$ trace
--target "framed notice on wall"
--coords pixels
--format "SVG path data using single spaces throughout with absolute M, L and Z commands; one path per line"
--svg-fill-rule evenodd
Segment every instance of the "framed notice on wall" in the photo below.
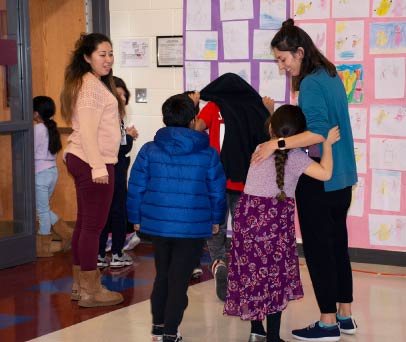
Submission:
M 156 36 L 157 64 L 158 67 L 183 67 L 183 36 Z

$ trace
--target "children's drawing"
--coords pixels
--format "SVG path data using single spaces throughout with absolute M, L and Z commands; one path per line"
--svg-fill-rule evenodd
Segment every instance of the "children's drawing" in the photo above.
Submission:
M 370 138 L 369 168 L 374 169 L 384 169 L 400 171 L 406 171 L 406 159 L 404 156 L 404 151 L 406 151 L 406 139 L 374 138 Z
M 362 108 L 350 107 L 349 109 L 350 119 L 352 130 L 354 140 L 355 139 L 366 139 L 367 114 L 367 112 L 366 108 Z
M 284 71 L 280 71 L 276 63 L 264 63 L 260 63 L 259 77 L 260 79 L 259 90 L 260 96 L 269 96 L 276 101 L 285 101 L 286 97 L 286 74 Z
M 186 9 L 186 30 L 211 30 L 211 2 L 204 0 L 187 0 Z
M 336 24 L 335 49 L 335 59 L 338 61 L 358 61 L 363 60 L 363 50 L 364 42 L 363 38 L 364 32 L 364 21 L 337 21 Z
M 406 53 L 406 22 L 380 22 L 378 23 L 370 23 L 370 54 L 383 54 Z
M 220 16 L 222 21 L 230 20 L 247 19 L 252 19 L 254 14 L 253 13 L 253 0 L 220 0 Z
M 370 244 L 373 245 L 393 246 L 400 247 L 406 247 L 406 216 L 385 215 L 381 215 L 371 214 L 369 217 L 369 230 Z
M 364 213 L 364 203 L 365 178 L 363 177 L 358 177 L 358 182 L 352 188 L 352 199 L 348 214 L 350 216 L 362 217 Z
M 223 39 L 224 59 L 249 59 L 249 30 L 248 21 L 229 21 L 227 22 L 223 22 L 222 26 L 223 30 Z
M 260 0 L 260 29 L 279 29 L 281 26 L 283 21 L 286 20 L 286 0 Z
M 366 153 L 366 143 L 354 142 L 354 149 L 356 164 L 357 172 L 363 174 L 367 173 Z
M 275 30 L 254 30 L 253 39 L 253 59 L 276 59 L 271 48 L 271 42 L 277 31 Z
M 218 52 L 218 31 L 186 31 L 186 47 L 185 56 L 186 60 L 217 60 Z
M 370 112 L 370 134 L 381 135 L 395 136 L 406 137 L 406 106 L 398 105 L 371 105 Z
M 332 18 L 360 18 L 369 16 L 369 9 L 370 1 L 354 0 L 332 0 Z
M 322 0 L 294 0 L 294 6 L 293 4 L 294 14 L 294 20 L 311 19 L 321 19 L 330 17 L 330 1 Z
M 371 209 L 383 210 L 390 211 L 400 211 L 401 185 L 401 172 L 397 171 L 379 170 L 372 169 L 372 178 L 371 205 Z
M 396 58 L 375 58 L 375 99 L 404 99 L 405 93 L 405 57 L 398 57 Z
M 364 96 L 363 81 L 363 68 L 361 64 L 345 64 L 336 66 L 338 74 L 342 81 L 344 85 L 348 100 L 349 103 L 363 103 Z
M 233 73 L 238 75 L 246 81 L 246 82 L 251 84 L 251 64 L 248 62 L 237 62 L 229 63 L 225 62 L 227 63 L 220 63 L 218 64 L 219 76 L 220 76 L 226 73 Z
M 210 79 L 211 69 L 210 62 L 185 62 L 184 69 L 185 67 L 185 90 L 194 90 L 199 91 L 205 87 L 211 81 Z
M 406 16 L 406 0 L 373 0 L 373 17 L 402 17 Z
M 325 55 L 326 55 L 326 23 L 298 23 L 298 27 L 299 26 L 312 38 L 313 42 L 318 49 Z

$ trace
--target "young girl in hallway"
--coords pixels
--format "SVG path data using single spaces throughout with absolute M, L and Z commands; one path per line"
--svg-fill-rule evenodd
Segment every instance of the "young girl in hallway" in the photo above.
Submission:
M 37 257 L 49 257 L 53 256 L 51 249 L 52 238 L 51 227 L 62 239 L 62 248 L 66 251 L 70 246 L 72 235 L 72 229 L 51 210 L 49 201 L 54 191 L 58 177 L 58 171 L 56 161 L 57 152 L 61 150 L 62 147 L 60 135 L 58 131 L 56 122 L 52 119 L 55 113 L 55 104 L 51 97 L 44 96 L 38 96 L 33 99 L 33 108 L 34 120 L 37 124 L 34 127 L 34 148 L 35 170 L 36 208 L 39 221 L 39 228 L 36 239 Z
M 279 335 L 282 310 L 286 308 L 289 301 L 301 298 L 303 293 L 299 270 L 294 221 L 295 213 L 295 204 L 294 193 L 299 178 L 302 173 L 320 180 L 327 180 L 331 178 L 333 165 L 332 154 L 332 145 L 340 138 L 338 126 L 330 130 L 327 138 L 323 145 L 323 154 L 320 164 L 314 161 L 303 151 L 299 149 L 290 150 L 281 148 L 261 163 L 250 166 L 244 191 L 237 205 L 235 213 L 231 246 L 227 295 L 223 312 L 228 315 L 238 316 L 243 320 L 251 320 L 251 333 L 248 342 L 282 342 Z M 303 132 L 307 128 L 303 112 L 298 106 L 284 105 L 277 109 L 270 119 L 269 131 L 272 139 L 280 139 Z M 262 323 L 265 318 L 267 322 L 267 333 Z

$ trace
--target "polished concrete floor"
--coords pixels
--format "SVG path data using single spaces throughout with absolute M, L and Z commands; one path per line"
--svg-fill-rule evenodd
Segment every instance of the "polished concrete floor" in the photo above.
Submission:
M 103 283 L 109 288 L 121 291 L 126 299 L 124 303 L 115 307 L 83 309 L 69 299 L 71 281 L 70 266 L 71 258 L 70 253 L 58 253 L 53 258 L 39 260 L 33 263 L 0 271 L 0 341 L 38 341 L 42 342 L 71 341 L 101 342 L 106 341 L 150 341 L 150 333 L 151 318 L 148 300 L 154 275 L 153 254 L 151 244 L 142 244 L 130 253 L 134 260 L 134 265 L 113 271 L 107 269 L 103 271 Z M 353 313 L 359 326 L 356 336 L 342 336 L 340 341 L 357 342 L 406 342 L 406 268 L 353 263 L 354 297 Z M 215 296 L 213 279 L 206 269 L 201 279 L 193 282 L 189 289 L 189 303 L 180 330 L 186 342 L 219 341 L 248 341 L 249 323 L 241 321 L 237 318 L 222 315 L 223 304 Z M 305 326 L 318 319 L 318 312 L 306 266 L 302 260 L 301 272 L 306 296 L 302 300 L 290 303 L 282 318 L 281 337 L 288 341 L 294 341 L 290 335 L 291 329 Z M 208 258 L 206 254 L 202 258 L 202 264 L 207 265 Z

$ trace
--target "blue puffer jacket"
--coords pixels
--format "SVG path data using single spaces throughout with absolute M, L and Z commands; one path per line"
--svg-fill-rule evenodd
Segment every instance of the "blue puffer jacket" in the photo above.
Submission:
M 141 149 L 132 167 L 129 181 L 127 202 L 128 218 L 130 222 L 140 224 L 142 232 L 147 234 L 168 237 L 193 238 L 204 238 L 212 236 L 212 224 L 221 224 L 224 220 L 226 204 L 225 199 L 225 176 L 217 151 L 210 147 L 208 135 L 188 128 L 174 127 L 166 127 L 159 130 L 154 137 L 154 141 L 146 143 Z

